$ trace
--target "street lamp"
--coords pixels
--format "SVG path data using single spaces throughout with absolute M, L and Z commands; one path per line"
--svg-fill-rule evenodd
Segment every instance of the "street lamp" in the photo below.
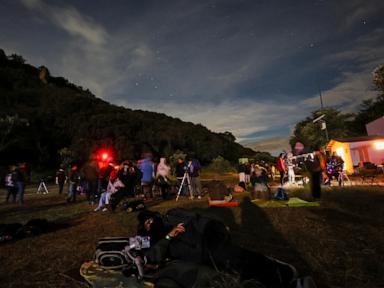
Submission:
M 322 115 L 318 117 L 313 120 L 313 123 L 319 122 L 320 124 L 320 126 L 321 130 L 325 130 L 326 141 L 328 142 L 329 140 L 328 133 L 327 129 L 326 122 L 323 118 L 325 117 L 325 114 L 322 114 Z

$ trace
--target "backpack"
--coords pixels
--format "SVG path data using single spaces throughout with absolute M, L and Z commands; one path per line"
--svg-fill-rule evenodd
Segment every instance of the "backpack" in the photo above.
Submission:
M 149 237 L 143 237 L 137 236 L 128 238 L 124 237 L 112 237 L 99 239 L 94 257 L 95 262 L 100 268 L 113 270 L 118 269 L 122 269 L 132 275 L 136 275 L 139 279 L 144 276 L 144 266 L 146 263 L 146 257 L 141 254 L 141 249 L 146 249 L 150 247 L 150 241 Z
M 279 187 L 276 193 L 274 194 L 273 199 L 278 200 L 288 200 L 288 196 L 284 189 L 280 187 Z
M 108 238 L 103 238 L 98 241 L 95 254 L 94 255 L 94 259 L 97 264 L 102 268 L 107 269 L 120 269 L 129 266 L 129 261 L 126 256 L 124 249 L 128 246 L 129 248 L 129 238 L 121 237 L 110 237 Z

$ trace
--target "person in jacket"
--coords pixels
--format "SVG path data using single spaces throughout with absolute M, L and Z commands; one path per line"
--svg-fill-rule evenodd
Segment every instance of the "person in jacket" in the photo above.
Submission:
M 16 184 L 18 199 L 20 205 L 23 205 L 24 203 L 24 196 L 26 181 L 27 180 L 26 167 L 25 163 L 19 163 L 16 169 L 15 170 L 14 179 L 14 183 Z
M 17 178 L 16 171 L 16 166 L 12 165 L 9 167 L 9 171 L 5 178 L 5 186 L 7 190 L 6 202 L 8 203 L 10 198 L 11 196 L 12 198 L 12 203 L 15 203 L 16 201 L 17 190 L 16 181 L 16 176 Z
M 157 165 L 156 178 L 156 184 L 160 187 L 161 195 L 164 201 L 165 200 L 169 198 L 170 181 L 169 178 L 171 170 L 170 166 L 166 163 L 166 158 L 162 157 L 160 160 L 159 164 Z
M 65 182 L 66 184 L 67 178 L 66 173 L 62 167 L 60 167 L 58 171 L 56 173 L 55 182 L 59 187 L 59 194 L 62 194 L 64 187 Z
M 130 197 L 134 197 L 136 194 L 136 185 L 141 183 L 141 176 L 142 176 L 141 172 L 138 167 L 137 167 L 130 161 L 125 161 L 127 162 L 123 162 L 121 169 L 118 171 L 117 176 L 123 183 L 125 187 L 126 192 L 126 196 Z
M 183 180 L 184 176 L 187 177 L 189 177 L 188 172 L 188 166 L 184 159 L 180 157 L 180 158 L 177 159 L 177 161 L 175 169 L 175 175 L 178 181 L 179 187 L 180 187 L 182 183 L 184 185 L 180 188 L 180 195 L 183 196 L 188 196 L 188 187 L 189 179 L 185 179 L 183 183 Z
M 76 198 L 78 183 L 79 185 L 80 176 L 77 165 L 72 165 L 71 169 L 70 170 L 68 180 L 69 180 L 68 191 L 67 199 L 67 203 L 74 202 L 76 202 Z
M 86 192 L 87 200 L 89 204 L 93 204 L 94 203 L 97 196 L 98 191 L 98 173 L 99 175 L 98 167 L 96 161 L 89 161 L 81 168 L 81 173 L 84 177 L 86 184 Z
M 153 196 L 152 187 L 155 174 L 154 166 L 153 162 L 149 156 L 146 156 L 146 157 L 140 160 L 139 159 L 138 168 L 141 170 L 142 174 L 141 182 L 142 192 L 145 198 L 146 197 L 153 198 Z
M 284 180 L 287 170 L 284 159 L 284 153 L 280 153 L 276 161 L 276 170 L 279 172 L 280 176 L 280 185 L 283 186 L 284 184 Z
M 114 175 L 115 176 L 110 177 L 109 183 L 108 183 L 106 191 L 101 194 L 100 196 L 99 203 L 98 207 L 93 210 L 96 212 L 102 210 L 103 212 L 108 210 L 106 206 L 107 205 L 109 204 L 109 201 L 112 194 L 125 187 L 125 186 L 121 180 Z
M 201 194 L 202 188 L 201 190 L 200 172 L 201 166 L 199 160 L 194 158 L 190 158 L 188 165 L 188 172 L 190 179 L 191 192 L 193 197 L 198 197 L 196 198 L 201 199 L 201 198 L 202 192 Z

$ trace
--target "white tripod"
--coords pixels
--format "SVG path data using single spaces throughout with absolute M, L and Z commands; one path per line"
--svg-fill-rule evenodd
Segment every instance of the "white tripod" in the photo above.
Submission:
M 40 183 L 37 190 L 37 194 L 48 194 L 49 192 L 43 179 L 41 179 Z
M 179 189 L 177 194 L 176 201 L 178 201 L 181 192 L 184 186 L 185 181 L 187 181 L 187 189 L 191 200 L 192 198 L 193 200 L 193 195 L 192 195 L 190 179 L 188 172 L 189 168 L 191 164 L 192 163 L 190 163 L 187 168 L 182 179 Z

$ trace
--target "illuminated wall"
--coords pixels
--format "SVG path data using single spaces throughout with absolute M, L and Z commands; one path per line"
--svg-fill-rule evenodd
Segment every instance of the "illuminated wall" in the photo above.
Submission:
M 377 165 L 384 164 L 384 136 L 383 139 L 375 140 L 364 141 L 354 142 L 342 142 L 331 140 L 328 146 L 328 150 L 332 152 L 331 153 L 335 152 L 342 157 L 345 163 L 344 168 L 348 174 L 352 174 L 354 171 L 354 166 L 358 165 L 360 161 L 365 162 L 371 162 Z

